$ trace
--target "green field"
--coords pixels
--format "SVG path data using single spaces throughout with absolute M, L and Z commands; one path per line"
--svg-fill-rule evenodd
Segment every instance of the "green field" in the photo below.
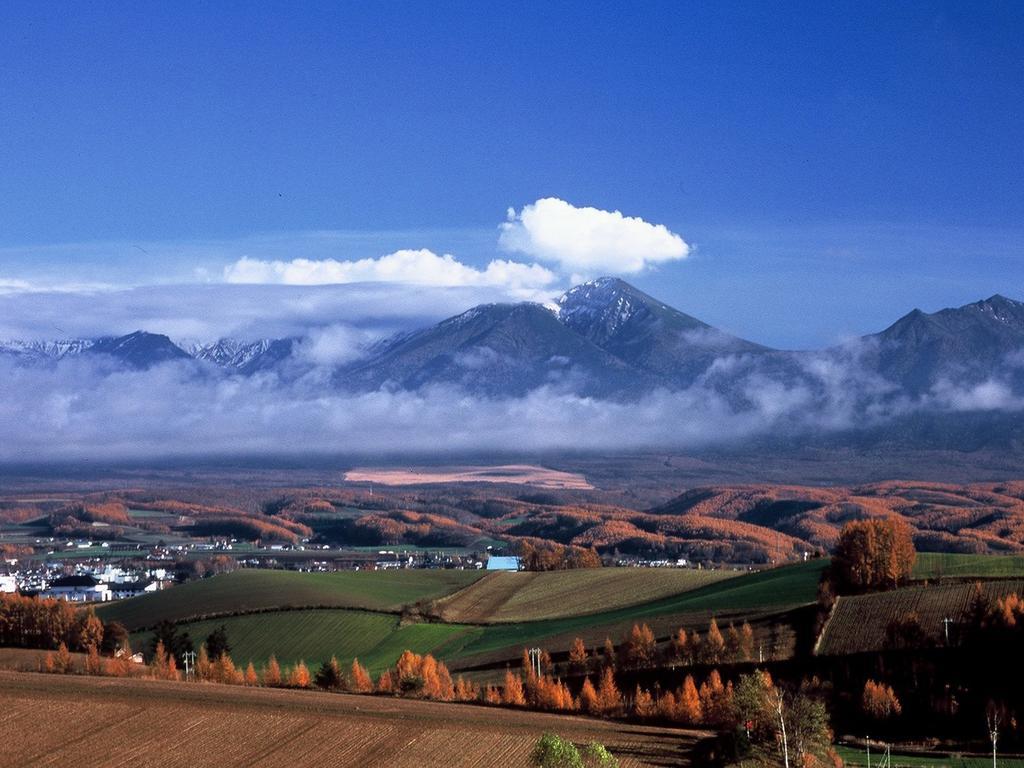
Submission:
M 991 578 L 1024 577 L 1024 555 L 951 554 L 947 553 L 918 553 L 913 575 L 914 579 L 933 579 L 949 577 L 956 578 Z
M 149 628 L 164 619 L 182 621 L 193 618 L 185 627 L 195 641 L 201 641 L 216 625 L 226 624 L 235 660 L 261 663 L 273 652 L 283 663 L 303 659 L 312 664 L 333 655 L 346 662 L 356 655 L 375 671 L 391 664 L 403 650 L 430 651 L 449 661 L 507 649 L 512 657 L 527 643 L 539 643 L 577 633 L 583 635 L 597 631 L 618 637 L 628 624 L 684 614 L 743 612 L 762 613 L 806 604 L 814 600 L 823 561 L 815 561 L 728 578 L 687 592 L 592 614 L 584 590 L 577 596 L 579 615 L 547 620 L 478 626 L 455 623 L 420 623 L 401 626 L 396 613 L 405 604 L 453 593 L 478 579 L 480 572 L 418 570 L 316 574 L 263 570 L 244 570 L 175 587 L 156 594 L 102 606 L 97 610 L 104 620 L 118 620 L 135 630 Z M 201 617 L 247 611 L 252 614 L 206 619 Z M 135 645 L 149 641 L 146 633 L 136 632 Z M 318 609 L 275 611 L 269 609 L 290 606 Z
M 335 655 L 343 666 L 347 666 L 355 656 L 374 673 L 378 673 L 395 662 L 405 649 L 421 653 L 430 652 L 473 629 L 458 625 L 442 624 L 412 624 L 401 627 L 397 617 L 389 614 L 339 609 L 315 609 L 263 613 L 194 622 L 181 625 L 180 630 L 188 632 L 197 647 L 214 628 L 224 624 L 231 647 L 231 655 L 237 664 L 245 665 L 250 660 L 259 668 L 273 653 L 283 666 L 303 660 L 314 669 L 323 660 Z M 140 632 L 132 635 L 133 648 L 148 648 L 151 632 Z
M 445 595 L 467 586 L 481 576 L 480 571 L 438 570 L 353 571 L 329 573 L 304 573 L 288 571 L 251 569 L 238 571 L 191 582 L 156 593 L 104 605 L 97 609 L 97 614 L 105 621 L 118 620 L 131 629 L 150 627 L 162 620 L 180 621 L 204 616 L 262 610 L 281 607 L 330 607 L 390 611 L 399 611 L 404 605 Z
M 631 622 L 650 620 L 659 616 L 701 612 L 752 611 L 779 610 L 815 602 L 818 582 L 827 560 L 815 560 L 809 562 L 775 568 L 730 579 L 677 595 L 609 611 L 549 620 L 485 626 L 478 634 L 465 636 L 466 642 L 455 655 L 469 655 L 487 652 L 597 627 L 622 625 Z M 583 602 L 580 610 L 586 610 Z
M 991 756 L 958 757 L 954 756 L 931 756 L 903 755 L 893 753 L 891 757 L 890 768 L 990 768 L 992 764 Z M 845 766 L 867 768 L 867 758 L 865 750 L 841 746 L 837 746 L 836 751 L 842 757 Z M 1024 768 L 1024 759 L 1000 757 L 998 761 L 999 768 Z M 872 749 L 871 766 L 880 765 L 883 756 L 878 750 Z
M 445 621 L 482 624 L 536 621 L 590 613 L 598 613 L 673 596 L 740 575 L 741 571 L 667 568 L 594 568 L 543 572 L 491 572 L 468 587 L 436 602 L 434 608 Z

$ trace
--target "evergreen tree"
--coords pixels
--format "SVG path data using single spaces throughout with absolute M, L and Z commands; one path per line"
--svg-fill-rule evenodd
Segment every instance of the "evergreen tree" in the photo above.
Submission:
M 315 676 L 314 681 L 317 686 L 325 690 L 333 690 L 341 687 L 342 683 L 341 671 L 336 658 L 332 657 L 329 661 L 323 661 Z
M 222 624 L 211 632 L 205 640 L 205 644 L 210 661 L 216 661 L 222 654 L 231 652 L 231 646 L 228 640 L 226 626 Z

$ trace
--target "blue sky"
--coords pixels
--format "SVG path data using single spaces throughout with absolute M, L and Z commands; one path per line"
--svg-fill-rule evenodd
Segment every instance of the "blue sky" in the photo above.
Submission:
M 511 250 L 498 244 L 507 211 L 551 197 L 660 224 L 686 241 L 687 253 L 622 275 L 687 312 L 758 341 L 781 346 L 812 346 L 881 328 L 915 305 L 931 310 L 1001 292 L 1024 300 L 1024 53 L 1024 6 L 1018 3 L 579 3 L 350 3 L 18 3 L 0 5 L 0 280 L 32 286 L 60 282 L 122 285 L 217 280 L 242 256 L 268 260 L 376 258 L 400 249 L 428 249 L 480 270 L 495 259 L 545 264 L 564 286 L 574 276 L 566 261 L 539 248 Z

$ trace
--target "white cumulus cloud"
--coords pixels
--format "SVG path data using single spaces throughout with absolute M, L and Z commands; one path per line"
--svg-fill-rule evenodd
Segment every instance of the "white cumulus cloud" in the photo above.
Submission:
M 380 257 L 355 260 L 320 259 L 261 260 L 244 257 L 224 268 L 224 280 L 230 283 L 305 285 L 320 285 L 365 282 L 383 282 L 427 286 L 498 287 L 526 297 L 554 283 L 558 278 L 552 271 L 540 265 L 497 259 L 492 261 L 482 270 L 463 263 L 450 254 L 439 255 L 428 249 L 404 249 Z
M 630 274 L 639 272 L 649 265 L 684 259 L 691 249 L 682 238 L 663 225 L 650 223 L 638 217 L 625 216 L 619 211 L 607 211 L 591 207 L 577 207 L 558 198 L 544 198 L 525 206 L 517 213 L 511 208 L 507 221 L 501 225 L 500 246 L 507 251 L 523 253 L 541 260 L 558 263 L 564 271 L 592 275 L 596 273 Z

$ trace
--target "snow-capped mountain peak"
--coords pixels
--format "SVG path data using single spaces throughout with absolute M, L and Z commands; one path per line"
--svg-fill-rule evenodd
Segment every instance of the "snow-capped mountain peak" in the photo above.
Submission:
M 42 340 L 34 341 L 12 340 L 0 340 L 0 352 L 42 359 L 60 359 L 64 357 L 79 354 L 90 348 L 96 342 L 86 339 L 64 339 L 62 340 Z
M 637 295 L 637 291 L 620 279 L 611 277 L 602 277 L 573 287 L 558 299 L 558 317 L 569 326 L 601 324 L 605 334 L 612 335 L 630 320 L 645 309 L 645 302 Z
M 241 341 L 229 338 L 222 338 L 216 341 L 204 343 L 196 342 L 185 345 L 186 351 L 194 358 L 210 362 L 226 368 L 240 368 L 245 366 L 268 350 L 274 341 L 270 339 L 261 339 L 250 342 Z

